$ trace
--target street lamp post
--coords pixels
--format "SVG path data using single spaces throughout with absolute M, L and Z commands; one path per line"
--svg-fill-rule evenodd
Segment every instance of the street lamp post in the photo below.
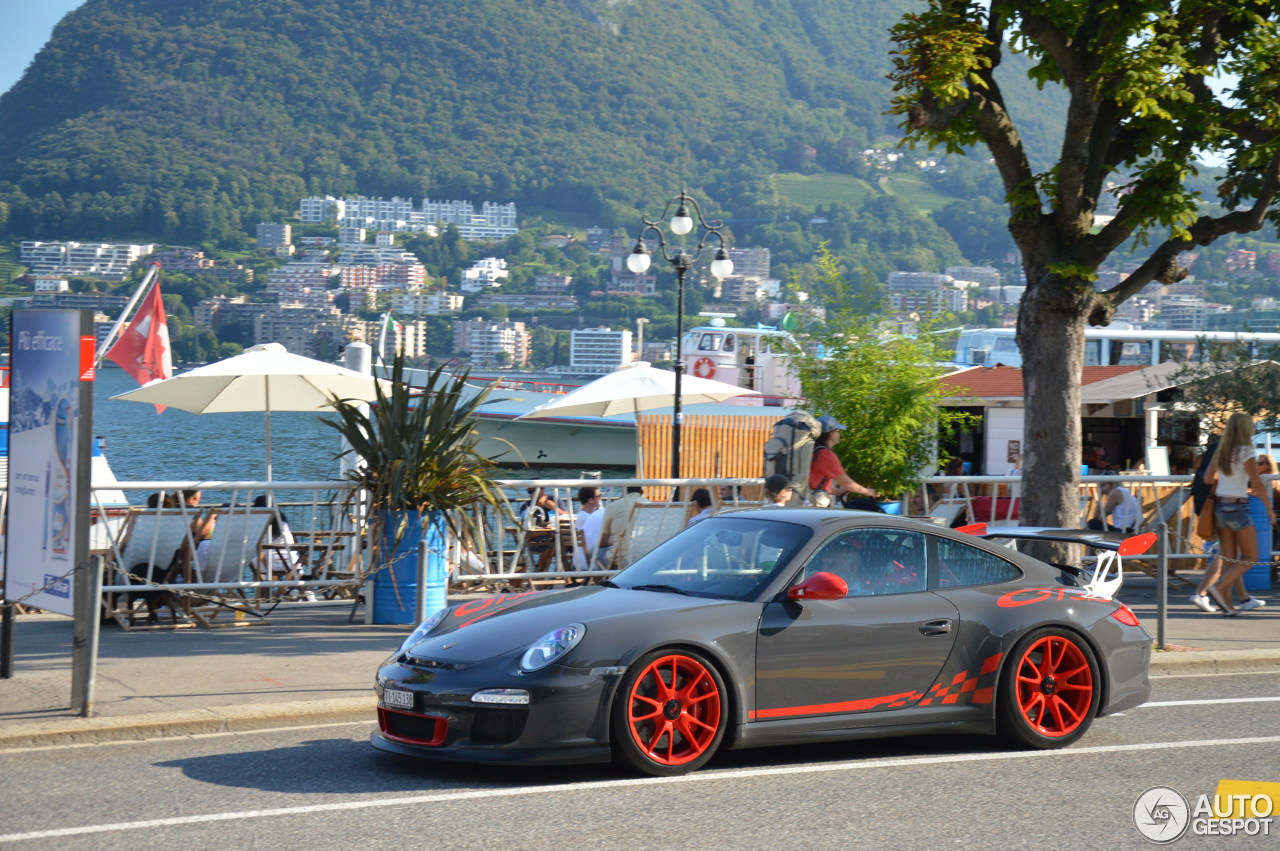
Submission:
M 682 383 L 684 364 L 682 356 L 685 279 L 688 271 L 701 256 L 712 237 L 718 246 L 709 271 L 718 280 L 732 274 L 733 266 L 728 254 L 720 220 L 706 221 L 697 202 L 683 191 L 668 201 L 661 216 L 652 220 L 641 216 L 644 226 L 638 236 L 636 244 L 627 258 L 627 267 L 635 274 L 642 274 L 650 268 L 651 253 L 644 239 L 651 232 L 656 237 L 659 251 L 663 259 L 672 265 L 677 277 L 676 334 L 675 350 L 671 470 L 671 478 L 680 478 L 680 441 L 682 421 Z M 682 246 L 669 246 L 660 224 L 674 204 L 677 211 L 668 223 L 670 232 L 676 236 L 685 236 L 692 231 L 695 223 L 689 212 L 691 207 L 701 230 L 699 240 L 692 253 Z

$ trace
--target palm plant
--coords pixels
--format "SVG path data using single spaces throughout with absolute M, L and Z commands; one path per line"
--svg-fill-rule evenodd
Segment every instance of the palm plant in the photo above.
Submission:
M 369 508 L 377 515 L 393 511 L 400 518 L 395 540 L 402 536 L 409 512 L 443 517 L 456 534 L 470 526 L 468 513 L 457 510 L 474 506 L 490 508 L 506 515 L 510 510 L 505 494 L 492 480 L 497 465 L 476 450 L 480 437 L 474 428 L 473 415 L 489 394 L 487 389 L 478 392 L 467 386 L 467 371 L 452 375 L 439 366 L 427 374 L 424 384 L 416 387 L 405 382 L 404 356 L 397 354 L 393 361 L 389 389 L 378 387 L 376 400 L 366 413 L 361 404 L 343 399 L 333 405 L 339 420 L 323 420 L 345 438 L 352 452 L 364 463 L 349 474 L 367 496 Z

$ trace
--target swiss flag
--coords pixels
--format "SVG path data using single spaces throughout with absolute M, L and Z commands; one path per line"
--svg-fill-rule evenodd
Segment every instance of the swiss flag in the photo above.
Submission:
M 156 281 L 138 309 L 128 327 L 109 351 L 106 356 L 125 370 L 141 385 L 157 379 L 167 379 L 173 375 L 171 348 L 165 313 L 159 285 Z M 163 411 L 165 406 L 157 405 L 157 412 Z

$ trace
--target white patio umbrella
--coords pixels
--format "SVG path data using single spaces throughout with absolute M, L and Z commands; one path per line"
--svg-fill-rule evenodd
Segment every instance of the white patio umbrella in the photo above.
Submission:
M 531 419 L 562 416 L 591 416 L 604 417 L 674 406 L 675 372 L 655 368 L 647 362 L 638 361 L 624 366 L 559 398 L 541 405 L 516 419 Z M 755 391 L 722 382 L 684 374 L 682 378 L 681 400 L 684 405 L 718 402 L 738 396 L 761 394 Z
M 347 368 L 292 354 L 277 342 L 253 346 L 239 355 L 181 373 L 170 378 L 151 382 L 139 388 L 110 398 L 170 406 L 198 414 L 232 412 L 263 411 L 265 416 L 266 479 L 272 481 L 270 411 L 320 411 L 330 408 L 334 397 L 369 402 L 376 400 L 376 383 L 389 388 L 389 382 Z

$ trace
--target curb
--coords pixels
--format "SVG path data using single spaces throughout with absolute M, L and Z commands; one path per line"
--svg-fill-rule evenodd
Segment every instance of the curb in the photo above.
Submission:
M 1150 676 L 1154 677 L 1212 673 L 1271 673 L 1280 669 L 1280 650 L 1262 649 L 1250 650 L 1204 651 L 1191 650 L 1185 651 L 1170 650 L 1153 652 L 1150 668 Z
M 71 718 L 12 724 L 0 728 L 0 750 L 74 744 L 94 744 L 245 731 L 315 724 L 365 721 L 375 723 L 376 699 L 371 693 L 363 696 L 323 700 L 249 704 L 215 708 L 87 718 Z

